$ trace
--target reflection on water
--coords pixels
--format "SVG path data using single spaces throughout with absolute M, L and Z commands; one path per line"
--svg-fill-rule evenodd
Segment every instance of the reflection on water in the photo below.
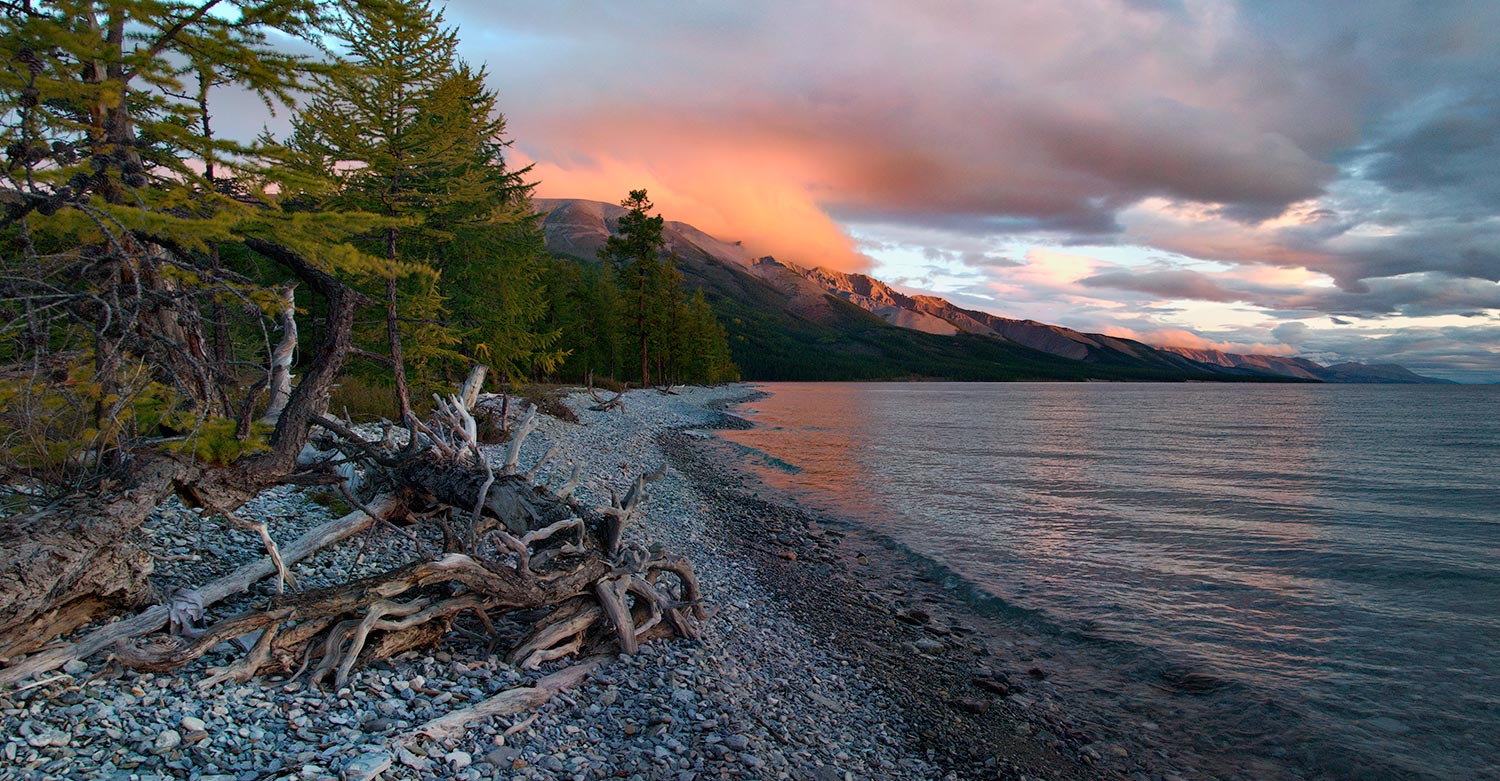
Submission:
M 1089 627 L 1089 635 L 1147 646 L 1165 658 L 1237 683 L 1242 701 L 1226 700 L 1216 740 L 1280 752 L 1315 776 L 1472 777 L 1496 773 L 1500 710 L 1500 444 L 1499 388 L 1490 387 L 1256 386 L 1068 384 L 776 384 L 745 412 L 758 428 L 723 435 L 800 470 L 764 470 L 767 481 L 859 519 L 1013 604 L 1041 611 L 1063 627 Z

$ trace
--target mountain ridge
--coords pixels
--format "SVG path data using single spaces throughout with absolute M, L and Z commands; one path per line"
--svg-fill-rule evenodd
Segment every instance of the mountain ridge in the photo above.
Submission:
M 675 257 L 690 285 L 702 290 L 731 332 L 737 360 L 750 378 L 789 379 L 935 377 L 1015 379 L 1101 379 L 1419 383 L 1442 383 L 1393 364 L 1370 366 L 1352 363 L 1323 366 L 1305 358 L 1153 346 L 1132 339 L 1085 332 L 1032 320 L 1021 320 L 964 308 L 938 296 L 903 293 L 871 275 L 801 265 L 752 253 L 739 242 L 725 241 L 684 222 L 666 221 L 663 233 L 667 252 Z M 579 199 L 534 199 L 533 206 L 541 214 L 549 252 L 591 262 L 626 210 L 618 205 Z M 788 340 L 830 362 L 829 375 L 781 377 L 797 356 L 785 354 Z M 779 352 L 780 361 L 759 362 L 755 349 Z M 859 317 L 861 313 L 902 333 L 881 331 Z M 907 351 L 925 349 L 932 354 L 932 367 Z M 980 362 L 1010 361 L 1009 367 L 964 365 L 965 360 Z M 873 365 L 857 366 L 861 357 Z M 835 356 L 834 344 L 845 351 Z

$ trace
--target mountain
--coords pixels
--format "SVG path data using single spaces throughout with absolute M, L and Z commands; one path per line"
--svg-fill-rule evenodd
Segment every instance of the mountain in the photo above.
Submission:
M 1370 365 L 1350 362 L 1324 366 L 1304 358 L 1294 357 L 1228 353 L 1216 350 L 1175 347 L 1165 347 L 1161 349 L 1174 352 L 1204 364 L 1247 369 L 1265 373 L 1332 383 L 1397 384 L 1453 384 L 1449 381 L 1420 375 L 1396 364 Z
M 1250 355 L 1230 353 L 1212 349 L 1176 347 L 1169 346 L 1161 348 L 1205 364 L 1229 368 L 1234 368 L 1311 380 L 1322 380 L 1320 373 L 1325 367 L 1303 358 L 1254 354 Z
M 840 272 L 823 269 L 803 269 L 791 264 L 785 265 L 829 292 L 869 311 L 894 325 L 948 335 L 963 333 L 1003 339 L 1046 353 L 1087 363 L 1148 366 L 1167 371 L 1234 373 L 1226 367 L 1208 367 L 1190 358 L 1127 339 L 1083 332 L 1030 320 L 1014 320 L 975 310 L 959 308 L 944 299 L 931 296 L 907 296 L 864 274 Z
M 732 355 L 747 379 L 814 380 L 867 379 L 1253 381 L 1392 382 L 1431 381 L 1397 367 L 1323 366 L 1303 359 L 1152 347 L 1137 341 L 961 308 L 940 297 L 904 294 L 868 275 L 799 266 L 770 257 L 757 257 L 738 242 L 724 241 L 683 222 L 667 221 L 662 234 L 689 288 L 700 289 L 729 332 Z M 535 199 L 534 206 L 541 214 L 549 252 L 591 263 L 626 210 L 618 205 L 575 199 Z

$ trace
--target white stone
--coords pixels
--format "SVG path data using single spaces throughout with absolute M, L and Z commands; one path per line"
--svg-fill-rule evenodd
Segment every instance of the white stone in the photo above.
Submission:
M 349 762 L 343 770 L 343 778 L 347 781 L 372 781 L 391 766 L 393 760 L 390 754 L 380 751 L 366 752 Z

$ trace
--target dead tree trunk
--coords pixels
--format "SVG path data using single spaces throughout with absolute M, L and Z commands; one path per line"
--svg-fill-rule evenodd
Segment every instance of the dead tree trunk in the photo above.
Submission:
M 196 462 L 189 456 L 158 448 L 131 454 L 123 483 L 106 481 L 92 490 L 31 513 L 0 520 L 0 658 L 9 658 L 46 643 L 53 637 L 89 621 L 103 609 L 140 605 L 152 598 L 146 578 L 153 566 L 148 556 L 132 541 L 135 532 L 159 504 L 175 493 L 189 505 L 219 512 L 235 510 L 257 493 L 286 479 L 296 469 L 296 458 L 306 440 L 312 419 L 326 407 L 329 389 L 347 356 L 355 311 L 362 298 L 359 294 L 295 252 L 265 240 L 247 239 L 246 245 L 284 266 L 329 302 L 320 342 L 302 381 L 292 390 L 272 432 L 269 451 L 240 459 L 225 468 Z

